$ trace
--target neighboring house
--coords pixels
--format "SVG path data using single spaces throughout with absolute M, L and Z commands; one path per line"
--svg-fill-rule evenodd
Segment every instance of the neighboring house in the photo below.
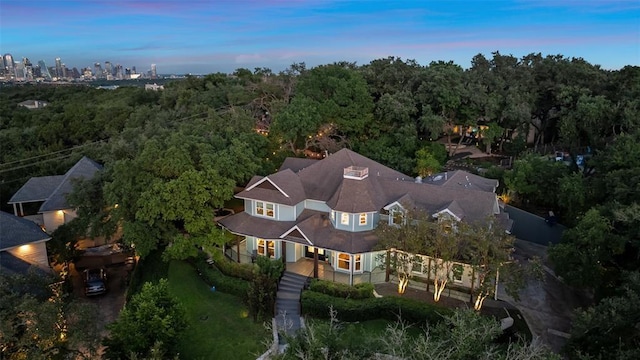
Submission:
M 4 273 L 9 273 L 26 274 L 32 266 L 44 272 L 51 272 L 46 247 L 46 242 L 51 239 L 39 226 L 31 221 L 0 211 L 0 271 Z
M 375 229 L 380 221 L 396 224 L 401 223 L 409 210 L 418 209 L 428 212 L 435 220 L 443 218 L 469 222 L 485 221 L 493 215 L 509 231 L 513 223 L 502 209 L 495 192 L 499 182 L 461 171 L 439 174 L 426 179 L 412 178 L 347 149 L 344 149 L 321 160 L 287 158 L 278 172 L 265 177 L 254 176 L 243 191 L 237 194 L 237 198 L 244 200 L 245 211 L 220 219 L 219 224 L 229 231 L 245 238 L 247 253 L 285 259 L 286 263 L 294 263 L 306 258 L 314 259 L 314 276 L 318 277 L 318 260 L 329 266 L 337 273 L 347 274 L 349 283 L 354 283 L 354 277 L 374 270 L 379 265 L 378 252 L 373 250 L 378 240 Z
M 48 105 L 48 103 L 44 101 L 38 100 L 28 100 L 18 103 L 18 105 L 29 109 L 38 109 L 43 108 Z
M 164 88 L 164 86 L 162 85 L 158 85 L 155 83 L 153 84 L 145 84 L 145 90 L 150 90 L 154 91 L 163 90 Z
M 72 192 L 74 180 L 83 179 L 92 179 L 96 172 L 102 169 L 101 165 L 86 157 L 82 157 L 69 171 L 63 175 L 36 177 L 29 179 L 11 198 L 8 203 L 13 205 L 14 215 L 19 216 L 25 216 L 23 204 L 41 202 L 38 212 L 39 216 L 29 216 L 28 218 L 44 227 L 47 232 L 51 233 L 59 226 L 70 221 L 77 216 L 75 210 L 68 205 L 67 200 L 67 195 Z

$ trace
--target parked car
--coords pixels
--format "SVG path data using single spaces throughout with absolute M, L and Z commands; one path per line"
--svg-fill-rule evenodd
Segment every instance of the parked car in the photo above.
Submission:
M 85 290 L 85 295 L 90 296 L 102 294 L 107 291 L 106 285 L 107 281 L 106 270 L 103 268 L 98 268 L 96 269 L 88 269 L 83 271 L 83 275 Z

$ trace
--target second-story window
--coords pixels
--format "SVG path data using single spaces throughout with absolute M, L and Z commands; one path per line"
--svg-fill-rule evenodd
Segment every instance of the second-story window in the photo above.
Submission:
M 256 201 L 255 204 L 255 211 L 256 215 L 274 218 L 275 216 L 275 204 L 260 201 Z
M 359 225 L 361 225 L 362 226 L 367 224 L 367 214 L 365 213 L 361 213 L 359 216 Z
M 349 225 L 349 213 L 341 213 L 341 224 L 344 225 Z

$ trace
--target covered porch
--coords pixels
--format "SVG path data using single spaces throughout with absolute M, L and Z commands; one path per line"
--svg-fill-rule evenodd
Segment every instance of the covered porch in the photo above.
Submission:
M 317 278 L 324 280 L 354 285 L 361 283 L 381 283 L 385 281 L 385 270 L 381 269 L 374 269 L 373 271 L 355 272 L 351 274 L 347 271 L 335 270 L 328 261 L 318 259 L 317 263 L 318 265 Z M 247 239 L 239 239 L 234 244 L 225 248 L 225 255 L 232 260 L 241 263 L 253 263 L 253 253 L 247 248 Z M 286 261 L 286 270 L 298 274 L 312 278 L 314 278 L 314 259 L 305 257 L 301 257 L 294 261 Z

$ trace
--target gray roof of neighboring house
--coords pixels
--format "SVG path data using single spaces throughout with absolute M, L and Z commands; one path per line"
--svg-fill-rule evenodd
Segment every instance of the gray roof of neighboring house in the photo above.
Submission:
M 10 199 L 8 203 L 34 202 L 41 201 L 45 201 L 63 181 L 65 176 L 63 175 L 55 175 L 53 176 L 33 177 L 28 180 Z
M 102 166 L 94 161 L 86 157 L 82 157 L 74 166 L 63 175 L 39 177 L 32 178 L 15 193 L 8 203 L 44 201 L 38 212 L 60 210 L 69 208 L 66 197 L 73 189 L 73 184 L 76 179 L 91 179 L 97 171 L 101 170 Z
M 51 237 L 41 229 L 38 225 L 31 221 L 23 218 L 18 217 L 8 213 L 0 211 L 0 251 L 31 243 L 48 240 Z
M 29 273 L 30 270 L 42 275 L 50 274 L 50 271 L 47 271 L 40 267 L 31 264 L 5 251 L 0 251 L 0 270 L 2 273 L 17 274 L 25 275 Z

